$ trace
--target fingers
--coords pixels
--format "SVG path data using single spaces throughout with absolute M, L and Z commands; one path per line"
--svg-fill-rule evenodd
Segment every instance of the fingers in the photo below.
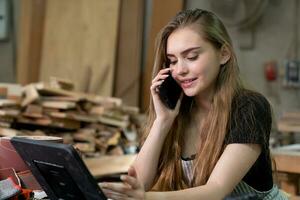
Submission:
M 171 69 L 169 66 L 168 68 L 164 68 L 159 71 L 158 74 L 165 74 L 171 71 Z
M 168 73 L 170 70 L 170 68 L 167 68 L 160 70 L 156 76 L 152 81 L 152 83 L 151 88 L 150 88 L 152 92 L 158 92 L 158 89 L 159 87 L 163 82 L 170 74 Z
M 135 168 L 132 166 L 130 166 L 128 170 L 128 175 L 133 177 L 136 178 L 137 178 L 137 176 Z
M 122 198 L 124 197 L 115 197 L 107 199 L 110 200 L 136 200 L 134 198 L 126 197 Z
M 151 92 L 155 92 L 158 93 L 159 89 L 159 87 L 163 82 L 165 80 L 160 80 L 160 81 L 153 83 L 150 88 Z
M 123 199 L 128 197 L 128 196 L 124 194 L 118 193 L 112 190 L 102 188 L 102 190 L 107 198 L 112 199 Z
M 114 194 L 119 194 L 119 193 L 125 196 L 132 196 L 133 191 L 131 190 L 133 189 L 131 185 L 124 183 L 126 184 L 122 183 L 100 183 L 100 187 L 104 190 L 106 190 L 110 195 L 110 191 L 113 191 Z
M 155 78 L 158 77 L 165 75 L 169 75 L 170 74 L 169 71 L 170 73 L 170 68 L 165 68 L 167 69 L 163 69 L 159 71 L 155 77 Z
M 133 188 L 131 189 L 139 189 L 141 186 L 137 178 L 125 175 L 122 175 L 121 178 L 121 180 L 128 184 Z
M 152 84 L 156 83 L 155 82 L 163 80 L 169 76 L 169 74 L 159 74 L 152 80 Z
M 109 194 L 105 196 L 109 199 L 107 200 L 136 200 L 134 198 L 128 197 L 128 196 L 116 193 L 114 194 Z
M 112 190 L 116 192 L 123 193 L 129 189 L 131 189 L 130 186 L 126 185 L 122 183 L 118 183 L 104 182 L 105 183 L 100 183 L 100 187 L 104 189 L 107 189 Z
M 144 199 L 145 195 L 144 187 L 143 186 L 139 181 L 137 178 L 137 174 L 135 169 L 132 165 L 128 170 L 128 175 L 123 175 L 120 177 L 123 182 L 119 183 L 106 182 L 102 183 L 99 184 L 104 193 L 107 197 L 112 199 L 115 200 L 129 200 Z
M 128 184 L 134 189 L 136 189 L 140 187 L 140 185 L 137 178 L 137 174 L 135 168 L 132 166 L 130 166 L 128 170 L 128 176 L 124 175 L 120 177 L 122 181 L 126 182 Z
M 102 190 L 106 196 L 107 197 L 111 199 L 118 200 L 118 199 L 127 200 L 131 199 L 133 197 L 141 196 L 139 191 L 138 190 L 132 189 L 132 186 L 128 184 L 120 183 L 100 183 L 100 186 Z
M 156 76 L 165 74 L 169 74 L 167 73 L 171 70 L 168 68 L 164 68 L 166 69 L 161 69 L 157 74 Z

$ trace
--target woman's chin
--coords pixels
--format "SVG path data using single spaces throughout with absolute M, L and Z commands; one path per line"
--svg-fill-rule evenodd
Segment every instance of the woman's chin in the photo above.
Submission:
M 186 96 L 191 97 L 196 96 L 196 93 L 193 91 L 184 91 L 186 90 L 183 91 Z

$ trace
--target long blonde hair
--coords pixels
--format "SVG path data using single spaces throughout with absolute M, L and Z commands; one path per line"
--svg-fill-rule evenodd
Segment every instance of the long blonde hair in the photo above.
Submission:
M 216 15 L 211 12 L 199 9 L 180 11 L 160 32 L 156 40 L 156 49 L 153 73 L 154 78 L 167 60 L 166 53 L 167 39 L 172 32 L 180 28 L 189 27 L 193 27 L 193 30 L 197 30 L 204 39 L 209 42 L 219 51 L 224 45 L 229 49 L 231 56 L 227 63 L 222 66 L 216 80 L 216 84 L 215 93 L 212 102 L 212 106 L 206 118 L 200 131 L 200 138 L 199 145 L 194 164 L 194 173 L 196 174 L 192 184 L 194 186 L 202 185 L 206 183 L 224 148 L 224 139 L 228 129 L 228 123 L 230 119 L 231 105 L 233 96 L 239 92 L 242 88 L 239 77 L 239 71 L 235 54 L 232 45 L 231 40 L 223 24 Z M 189 111 L 193 104 L 193 98 L 184 96 L 179 113 L 174 122 L 165 140 L 159 160 L 157 175 L 154 183 L 156 188 L 162 191 L 166 191 L 183 189 L 187 187 L 183 179 L 181 164 L 181 154 L 184 140 L 183 135 L 187 123 L 191 116 Z M 155 118 L 155 113 L 152 100 L 150 100 L 150 104 L 147 123 L 144 130 L 144 135 L 142 139 L 143 144 L 149 132 Z

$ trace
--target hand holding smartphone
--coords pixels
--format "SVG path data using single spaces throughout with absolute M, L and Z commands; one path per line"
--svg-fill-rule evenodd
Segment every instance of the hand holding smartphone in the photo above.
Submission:
M 177 102 L 180 97 L 182 90 L 181 88 L 174 79 L 170 73 L 169 75 L 164 81 L 159 88 L 159 96 L 161 100 L 168 108 L 173 109 L 176 107 Z

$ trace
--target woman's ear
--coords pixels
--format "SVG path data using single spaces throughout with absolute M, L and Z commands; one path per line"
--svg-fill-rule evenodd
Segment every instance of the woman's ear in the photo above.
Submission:
M 221 47 L 220 54 L 220 64 L 223 65 L 227 63 L 231 56 L 231 53 L 229 49 L 226 45 L 224 45 Z

